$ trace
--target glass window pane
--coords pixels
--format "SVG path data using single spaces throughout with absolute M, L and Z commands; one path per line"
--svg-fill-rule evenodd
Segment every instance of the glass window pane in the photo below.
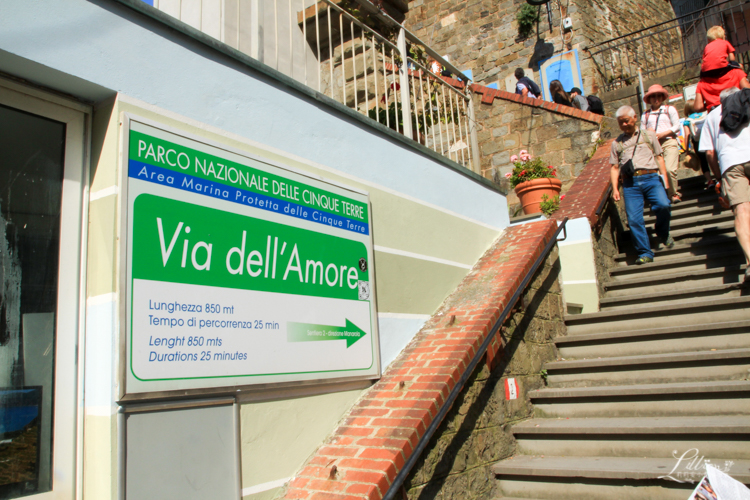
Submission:
M 10 499 L 51 490 L 52 471 L 55 331 L 57 296 L 59 241 L 65 135 L 65 124 L 0 105 L 0 499 Z

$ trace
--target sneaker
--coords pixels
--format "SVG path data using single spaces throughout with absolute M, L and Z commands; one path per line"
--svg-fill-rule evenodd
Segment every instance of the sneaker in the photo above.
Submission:
M 670 235 L 666 238 L 661 240 L 661 243 L 660 248 L 665 249 L 670 249 L 674 247 L 675 243 L 675 242 L 671 235 Z
M 651 257 L 646 256 L 642 256 L 637 259 L 636 259 L 635 263 L 636 265 L 640 265 L 653 262 L 653 258 Z

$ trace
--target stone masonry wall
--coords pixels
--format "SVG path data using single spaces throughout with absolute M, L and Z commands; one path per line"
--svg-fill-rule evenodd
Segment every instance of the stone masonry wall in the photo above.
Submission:
M 461 70 L 472 69 L 475 82 L 486 84 L 500 81 L 499 89 L 505 90 L 504 80 L 518 67 L 533 69 L 537 75 L 539 62 L 567 50 L 578 49 L 585 93 L 596 93 L 601 82 L 599 71 L 584 49 L 591 45 L 673 18 L 674 14 L 669 2 L 662 0 L 571 0 L 566 8 L 557 3 L 550 3 L 553 26 L 551 32 L 544 5 L 541 10 L 538 39 L 536 33 L 525 39 L 518 37 L 518 23 L 515 17 L 525 0 L 508 0 L 496 2 L 488 0 L 470 0 L 463 2 L 456 0 L 410 0 L 404 25 L 440 54 L 445 55 Z M 574 29 L 568 33 L 561 33 L 561 19 L 570 16 Z
M 566 334 L 563 319 L 564 310 L 559 282 L 560 266 L 556 248 L 547 258 L 519 303 L 517 310 L 502 327 L 502 334 L 507 342 L 501 356 L 492 363 L 482 363 L 475 371 L 462 394 L 430 443 L 409 477 L 406 485 L 407 497 L 414 500 L 451 499 L 461 500 L 493 498 L 494 476 L 490 470 L 491 465 L 514 454 L 516 444 L 510 428 L 517 423 L 533 417 L 533 407 L 526 396 L 527 392 L 544 387 L 545 383 L 541 370 L 544 362 L 555 360 L 553 337 Z M 519 388 L 518 400 L 507 400 L 505 394 L 505 381 L 510 377 L 514 378 Z
M 482 175 L 491 179 L 508 190 L 508 204 L 514 208 L 518 201 L 505 177 L 514 167 L 509 158 L 525 148 L 533 157 L 541 157 L 547 164 L 556 167 L 558 178 L 563 182 L 562 193 L 566 192 L 581 173 L 586 162 L 596 147 L 600 125 L 604 119 L 600 116 L 537 99 L 526 98 L 503 91 L 497 91 L 473 84 L 477 126 L 477 134 L 481 155 Z

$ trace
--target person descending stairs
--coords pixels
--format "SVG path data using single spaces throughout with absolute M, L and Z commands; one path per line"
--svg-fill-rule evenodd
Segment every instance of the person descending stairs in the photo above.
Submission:
M 679 181 L 684 201 L 672 207 L 671 233 L 676 243 L 672 248 L 656 250 L 653 263 L 636 266 L 632 253 L 617 255 L 615 267 L 609 270 L 599 312 L 566 316 L 567 335 L 555 339 L 559 359 L 545 365 L 548 387 L 528 393 L 535 408 L 535 418 L 511 427 L 517 444 L 516 455 L 494 465 L 497 498 L 570 499 L 687 499 L 709 462 L 738 480 L 750 485 L 750 283 L 743 283 L 745 269 L 744 258 L 734 232 L 732 212 L 720 209 L 717 194 L 706 191 L 702 176 Z M 652 226 L 653 216 L 645 218 L 647 225 Z

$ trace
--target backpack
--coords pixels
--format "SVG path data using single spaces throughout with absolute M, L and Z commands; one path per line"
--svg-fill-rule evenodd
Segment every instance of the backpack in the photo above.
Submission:
M 601 99 L 594 95 L 588 95 L 586 97 L 589 107 L 588 111 L 595 114 L 604 115 L 604 110 L 603 103 Z
M 526 86 L 530 91 L 532 93 L 538 98 L 542 98 L 542 92 L 540 87 L 533 81 L 525 76 L 518 80 L 518 82 Z
M 720 123 L 721 129 L 728 133 L 733 132 L 738 129 L 743 125 L 750 121 L 750 89 L 745 89 L 730 96 L 722 103 L 721 118 Z

